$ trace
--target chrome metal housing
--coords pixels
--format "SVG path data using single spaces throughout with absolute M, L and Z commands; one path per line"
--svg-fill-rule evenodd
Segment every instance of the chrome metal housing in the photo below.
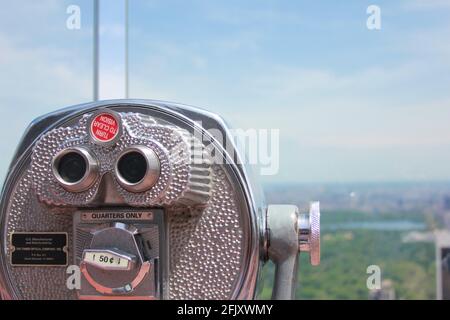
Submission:
M 239 236 L 239 257 L 234 253 L 235 266 L 240 269 L 223 290 L 217 285 L 219 272 L 224 278 L 232 270 L 224 264 L 224 273 L 218 269 L 207 276 L 215 281 L 208 282 L 215 288 L 211 290 L 202 283 L 196 284 L 192 282 L 200 273 L 184 279 L 179 277 L 192 268 L 184 268 L 177 275 L 163 277 L 164 286 L 169 289 L 162 298 L 167 299 L 219 299 L 255 299 L 258 276 L 267 255 L 267 242 L 266 209 L 259 186 L 254 177 L 250 178 L 250 169 L 244 164 L 235 144 L 225 146 L 208 132 L 215 130 L 219 132 L 231 142 L 235 141 L 225 122 L 215 114 L 189 106 L 161 101 L 147 100 L 112 100 L 84 104 L 64 109 L 39 118 L 31 124 L 18 147 L 9 170 L 1 197 L 0 210 L 0 240 L 2 244 L 0 255 L 0 292 L 4 298 L 21 299 L 33 297 L 42 298 L 37 292 L 24 290 L 16 286 L 15 280 L 20 270 L 15 270 L 8 264 L 9 240 L 10 232 L 22 227 L 9 217 L 12 207 L 11 202 L 15 194 L 22 191 L 28 192 L 30 175 L 26 173 L 32 163 L 32 158 L 36 145 L 45 134 L 51 131 L 75 126 L 82 121 L 84 115 L 93 114 L 102 110 L 113 110 L 125 118 L 131 113 L 141 114 L 146 117 L 156 118 L 167 127 L 179 128 L 183 131 L 198 132 L 208 137 L 213 145 L 224 158 L 224 163 L 213 167 L 216 173 L 221 175 L 224 184 L 211 191 L 200 189 L 182 193 L 179 203 L 193 212 L 187 217 L 179 207 L 172 208 L 170 202 L 160 204 L 169 210 L 169 225 L 174 223 L 179 219 L 187 221 L 206 208 L 208 199 L 220 195 L 223 190 L 232 189 L 235 202 L 233 209 L 239 211 L 239 231 L 235 229 Z M 115 152 L 113 145 L 103 146 L 99 145 L 93 149 L 95 156 L 100 155 L 100 178 L 80 196 L 73 194 L 65 196 L 70 202 L 71 206 L 79 207 L 81 199 L 89 197 L 91 203 L 85 203 L 88 207 L 100 205 L 94 195 L 114 167 L 109 165 L 102 165 L 108 152 Z M 144 202 L 135 203 L 129 200 L 140 199 L 126 193 L 124 186 L 118 182 L 125 191 L 120 191 L 120 195 L 125 202 L 120 206 L 144 206 Z M 58 223 L 65 228 L 71 228 L 72 221 L 61 212 L 67 209 L 57 208 Z M 214 215 L 209 215 L 206 220 L 200 222 L 211 228 L 215 228 Z M 226 256 L 230 244 L 223 243 L 223 252 L 211 251 L 211 255 Z M 48 269 L 47 278 L 67 276 L 57 273 L 56 269 Z M 38 208 L 37 214 L 47 216 L 48 204 Z M 39 279 L 39 285 L 47 286 L 39 270 L 33 279 Z M 55 298 L 70 298 L 72 294 L 59 291 Z M 177 236 L 185 222 L 179 224 L 172 232 L 173 238 Z M 55 228 L 55 224 L 35 226 L 37 230 Z M 192 260 L 196 263 L 202 263 L 200 256 L 203 251 L 198 251 L 198 255 Z M 195 238 L 205 242 L 210 241 L 211 235 Z M 26 273 L 24 281 L 28 281 L 28 268 L 21 271 L 21 277 Z M 50 295 L 46 288 L 40 288 L 38 292 L 45 292 Z M 129 129 L 130 123 L 126 123 L 124 133 Z M 82 138 L 82 143 L 90 143 Z M 196 250 L 195 244 L 190 250 Z M 180 238 L 177 243 L 183 243 Z M 170 259 L 176 262 L 180 259 Z

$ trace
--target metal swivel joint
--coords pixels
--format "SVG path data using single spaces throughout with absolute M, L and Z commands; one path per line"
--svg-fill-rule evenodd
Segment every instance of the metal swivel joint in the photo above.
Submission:
M 319 202 L 311 202 L 309 213 L 303 213 L 299 214 L 298 207 L 291 205 L 269 205 L 267 211 L 268 245 L 268 253 L 269 259 L 273 261 L 276 267 L 274 287 L 272 297 L 274 299 L 282 300 L 293 299 L 295 295 L 295 289 L 297 284 L 298 262 L 298 254 L 301 252 L 308 252 L 310 257 L 310 263 L 314 266 L 320 265 L 320 209 Z

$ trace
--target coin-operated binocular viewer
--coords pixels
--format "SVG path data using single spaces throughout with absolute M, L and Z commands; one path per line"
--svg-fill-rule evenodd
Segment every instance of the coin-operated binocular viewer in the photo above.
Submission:
M 312 203 L 309 213 L 299 213 L 297 207 L 288 205 L 265 205 L 257 187 L 250 178 L 242 157 L 233 144 L 225 145 L 208 132 L 218 132 L 229 141 L 234 141 L 225 123 L 215 114 L 182 105 L 155 101 L 116 100 L 81 105 L 60 110 L 37 119 L 29 127 L 16 151 L 3 188 L 0 211 L 0 293 L 2 299 L 254 299 L 261 268 L 269 258 L 276 264 L 273 299 L 289 299 L 293 297 L 296 281 L 298 252 L 309 252 L 312 264 L 317 265 L 320 258 L 319 203 Z M 79 285 L 74 289 L 69 285 L 68 270 L 79 273 Z

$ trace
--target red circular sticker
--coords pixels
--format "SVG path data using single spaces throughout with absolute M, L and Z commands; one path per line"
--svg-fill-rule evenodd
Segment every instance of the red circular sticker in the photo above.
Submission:
M 90 128 L 92 137 L 101 142 L 109 142 L 113 140 L 118 135 L 119 131 L 119 125 L 117 119 L 112 115 L 108 113 L 101 113 L 97 115 L 91 122 Z

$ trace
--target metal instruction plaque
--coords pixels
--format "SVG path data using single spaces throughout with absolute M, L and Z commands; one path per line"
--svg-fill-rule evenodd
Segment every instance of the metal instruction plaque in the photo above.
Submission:
M 68 234 L 61 232 L 15 232 L 11 234 L 11 265 L 16 266 L 66 266 L 68 262 L 68 254 L 67 250 L 68 240 Z

